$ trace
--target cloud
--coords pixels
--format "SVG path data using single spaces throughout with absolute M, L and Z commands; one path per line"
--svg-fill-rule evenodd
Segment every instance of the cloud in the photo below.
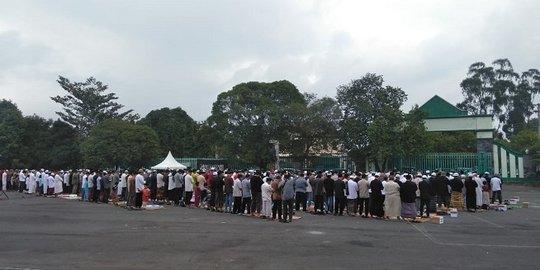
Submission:
M 465 77 L 468 66 L 477 61 L 490 62 L 498 58 L 509 58 L 517 71 L 524 71 L 540 63 L 536 48 L 540 38 L 535 12 L 540 5 L 537 1 L 390 1 L 190 1 L 13 1 L 5 3 L 0 11 L 0 49 L 11 53 L 0 56 L 0 96 L 14 100 L 25 114 L 35 113 L 47 117 L 54 117 L 54 111 L 59 109 L 48 97 L 64 93 L 55 81 L 59 74 L 75 81 L 82 81 L 91 75 L 107 84 L 120 97 L 119 102 L 143 115 L 154 109 L 180 106 L 198 121 L 206 119 L 218 94 L 246 81 L 261 81 L 290 80 L 303 92 L 312 92 L 322 96 L 335 96 L 336 87 L 371 72 L 383 75 L 388 85 L 400 87 L 408 93 L 409 100 L 403 109 L 426 101 L 435 93 L 454 103 L 461 101 L 460 81 Z

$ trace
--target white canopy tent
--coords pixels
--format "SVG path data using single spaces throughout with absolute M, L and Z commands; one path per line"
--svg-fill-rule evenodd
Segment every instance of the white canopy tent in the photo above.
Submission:
M 184 165 L 176 161 L 174 157 L 172 155 L 170 151 L 169 150 L 167 157 L 160 163 L 156 165 L 151 167 L 151 169 L 163 170 L 168 169 L 184 169 L 188 168 Z

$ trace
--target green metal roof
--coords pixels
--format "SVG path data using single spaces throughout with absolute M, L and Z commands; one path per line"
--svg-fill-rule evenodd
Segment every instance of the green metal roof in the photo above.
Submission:
M 433 96 L 433 97 L 420 107 L 420 111 L 421 110 L 427 114 L 426 118 L 439 118 L 460 117 L 467 116 L 467 112 L 458 108 L 442 98 L 437 95 Z

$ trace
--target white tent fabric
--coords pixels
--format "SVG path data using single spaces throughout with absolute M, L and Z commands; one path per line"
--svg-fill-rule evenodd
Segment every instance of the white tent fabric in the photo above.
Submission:
M 160 163 L 156 165 L 151 167 L 151 169 L 165 170 L 166 169 L 184 169 L 188 168 L 184 165 L 176 161 L 174 157 L 172 155 L 170 151 L 169 150 L 167 157 Z

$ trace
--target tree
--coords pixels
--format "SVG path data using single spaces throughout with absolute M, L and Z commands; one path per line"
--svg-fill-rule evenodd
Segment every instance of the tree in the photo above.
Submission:
M 22 163 L 25 168 L 51 168 L 50 165 L 51 158 L 50 153 L 51 146 L 50 131 L 53 121 L 45 119 L 36 115 L 24 117 L 25 125 L 24 133 L 22 134 L 21 139 L 22 147 L 20 151 L 20 158 Z
M 69 94 L 62 96 L 51 97 L 52 100 L 63 106 L 63 112 L 56 112 L 62 120 L 69 124 L 79 131 L 82 136 L 86 137 L 92 128 L 101 122 L 107 119 L 119 119 L 123 120 L 134 121 L 140 117 L 136 114 L 132 114 L 132 109 L 124 112 L 119 112 L 124 106 L 114 101 L 118 99 L 115 93 L 104 93 L 108 90 L 108 86 L 92 77 L 88 78 L 85 82 L 71 82 L 65 77 L 60 76 L 57 81 L 60 85 Z
M 139 121 L 140 124 L 146 125 L 155 131 L 158 135 L 160 143 L 160 154 L 164 155 L 171 151 L 174 156 L 184 157 L 191 156 L 198 156 L 198 147 L 196 144 L 196 136 L 198 129 L 198 125 L 184 110 L 179 107 L 173 109 L 165 108 L 154 110 L 147 114 L 144 118 Z
M 524 153 L 528 152 L 528 150 L 532 149 L 535 145 L 539 143 L 538 135 L 537 131 L 524 129 L 518 133 L 513 136 L 512 136 L 511 140 L 509 144 L 509 147 L 515 151 L 516 151 Z
M 340 127 L 341 141 L 343 145 L 343 149 L 347 151 L 349 155 L 357 164 L 361 164 L 366 160 L 372 159 L 376 162 L 376 166 L 384 167 L 389 154 L 396 149 L 396 145 L 400 143 L 398 138 L 392 136 L 397 133 L 402 126 L 402 113 L 400 108 L 407 99 L 406 93 L 397 87 L 383 86 L 384 81 L 382 76 L 374 74 L 368 73 L 360 79 L 354 80 L 348 84 L 337 87 L 337 101 L 342 114 L 340 121 Z
M 87 167 L 96 169 L 121 167 L 126 168 L 139 168 L 152 162 L 156 157 L 157 151 L 159 148 L 159 139 L 157 134 L 147 126 L 132 123 L 115 119 L 110 119 L 102 122 L 96 126 L 91 130 L 87 139 L 82 143 L 82 147 L 84 155 L 84 160 Z
M 458 132 L 428 132 L 426 142 L 427 152 L 476 152 L 476 137 L 475 132 L 471 131 L 462 131 Z
M 339 141 L 338 134 L 338 122 L 341 117 L 340 111 L 336 101 L 332 98 L 327 97 L 319 98 L 311 94 L 304 94 L 307 104 L 301 103 L 291 104 L 289 114 L 291 121 L 291 131 L 293 138 L 289 142 L 288 148 L 294 159 L 302 162 L 306 167 L 308 158 L 313 152 L 320 153 L 327 153 L 338 148 Z
M 8 100 L 2 99 L 0 103 L 0 167 L 7 168 L 17 167 L 21 166 L 19 152 L 22 146 L 21 142 L 22 134 L 24 133 L 25 125 L 24 119 L 21 112 L 18 108 L 17 105 Z
M 492 114 L 495 118 L 497 126 L 496 130 L 500 137 L 510 138 L 512 135 L 525 127 L 525 120 L 529 118 L 533 110 L 533 102 L 534 98 L 540 91 L 540 72 L 535 69 L 530 69 L 520 75 L 514 71 L 511 62 L 507 59 L 497 59 L 492 63 L 492 67 L 480 62 L 475 63 L 470 66 L 467 77 L 460 84 L 464 98 L 464 101 L 458 104 L 459 107 L 473 114 Z
M 292 116 L 288 113 L 291 105 L 297 103 L 306 104 L 304 97 L 293 84 L 287 81 L 277 81 L 271 83 L 253 82 L 243 83 L 235 86 L 230 90 L 219 95 L 213 105 L 211 115 L 208 120 L 208 124 L 218 132 L 220 139 L 218 153 L 224 157 L 240 159 L 242 161 L 255 164 L 261 168 L 265 168 L 272 160 L 272 155 L 270 149 L 270 140 L 277 140 L 286 147 L 291 139 L 291 130 Z M 285 147 L 284 151 L 289 151 Z
M 403 147 L 403 156 L 407 158 L 411 158 L 426 153 L 428 149 L 426 142 L 428 141 L 428 133 L 424 121 L 426 115 L 423 111 L 419 109 L 418 105 L 415 105 L 404 117 L 404 127 L 402 131 L 401 140 Z
M 50 164 L 46 167 L 53 169 L 61 169 L 72 168 L 70 169 L 80 168 L 82 158 L 81 155 L 79 137 L 76 130 L 68 124 L 59 120 L 55 120 L 48 132 L 48 138 L 49 143 L 47 144 L 49 148 L 48 154 L 50 158 Z

